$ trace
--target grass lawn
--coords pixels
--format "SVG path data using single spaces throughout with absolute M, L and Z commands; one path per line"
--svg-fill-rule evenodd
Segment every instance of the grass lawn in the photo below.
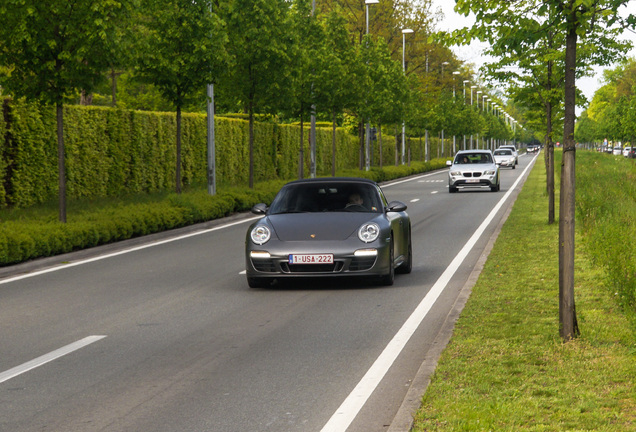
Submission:
M 636 431 L 636 331 L 621 310 L 601 271 L 586 254 L 578 237 L 575 269 L 575 297 L 580 337 L 564 345 L 559 335 L 558 296 L 558 223 L 547 225 L 548 203 L 545 188 L 545 166 L 540 158 L 525 184 L 458 321 L 452 339 L 442 355 L 415 419 L 413 431 Z

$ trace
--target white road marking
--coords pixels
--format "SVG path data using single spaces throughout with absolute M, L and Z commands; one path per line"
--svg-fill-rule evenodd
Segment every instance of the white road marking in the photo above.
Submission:
M 418 202 L 420 199 L 421 198 L 418 198 L 410 200 L 410 202 L 415 203 L 413 202 Z
M 533 163 L 530 163 L 508 191 L 497 204 L 453 260 L 415 310 L 396 334 L 358 384 L 340 406 L 321 430 L 321 432 L 345 432 L 403 349 L 406 344 L 422 322 L 450 280 L 490 223 Z
M 436 194 L 440 191 L 432 191 L 431 194 Z
M 382 189 L 403 183 L 416 180 L 435 175 L 439 175 L 440 173 L 441 172 L 438 171 L 434 172 L 415 177 L 399 181 L 393 182 L 388 184 L 382 185 Z
M 240 272 L 239 275 L 245 275 L 246 274 L 246 270 L 244 270 Z
M 147 244 L 138 246 L 107 254 L 70 263 L 30 273 L 8 278 L 0 281 L 0 285 L 41 275 L 85 264 L 133 252 L 156 246 L 165 244 L 184 239 L 200 235 L 230 227 L 236 225 L 252 221 L 263 216 L 257 216 L 252 218 L 230 223 L 212 228 L 199 231 Z
M 70 353 L 93 343 L 106 337 L 105 335 L 98 335 L 94 336 L 90 336 L 70 344 L 18 366 L 1 373 L 0 374 L 0 383 L 4 382 L 8 380 L 45 364 Z

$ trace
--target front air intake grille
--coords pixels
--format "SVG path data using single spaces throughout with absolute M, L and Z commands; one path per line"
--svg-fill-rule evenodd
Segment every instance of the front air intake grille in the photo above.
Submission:
M 370 269 L 375 263 L 377 257 L 373 256 L 371 257 L 357 257 L 352 259 L 348 269 L 351 271 L 362 271 Z
M 276 271 L 275 263 L 272 260 L 268 259 L 252 259 L 252 264 L 255 270 L 259 271 L 260 272 L 265 272 L 272 273 Z

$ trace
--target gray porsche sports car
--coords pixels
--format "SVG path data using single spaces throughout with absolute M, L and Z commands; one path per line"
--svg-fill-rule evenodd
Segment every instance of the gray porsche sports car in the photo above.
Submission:
M 251 288 L 267 286 L 276 279 L 357 276 L 373 277 L 386 285 L 393 285 L 395 272 L 410 273 L 412 266 L 411 226 L 405 203 L 397 201 L 388 203 L 380 187 L 373 181 L 356 178 L 318 178 L 290 182 L 280 190 L 269 207 L 264 204 L 258 204 L 252 208 L 252 213 L 265 215 L 248 228 L 246 238 L 246 277 Z

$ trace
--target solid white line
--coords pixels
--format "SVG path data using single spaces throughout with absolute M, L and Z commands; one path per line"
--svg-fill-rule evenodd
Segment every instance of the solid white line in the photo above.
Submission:
M 106 337 L 105 335 L 98 335 L 94 336 L 90 336 L 65 346 L 42 356 L 21 365 L 0 373 L 0 383 L 4 382 L 28 371 L 43 365 L 54 360 L 93 343 Z
M 261 217 L 260 215 L 252 218 L 230 223 L 212 228 L 199 231 L 147 244 L 138 246 L 107 254 L 70 263 L 55 267 L 45 269 L 38 271 L 9 278 L 0 281 L 0 285 L 49 273 L 68 268 L 85 264 L 137 251 L 152 247 L 169 243 L 187 238 L 204 234 L 236 225 L 252 221 Z
M 382 379 L 426 316 L 435 302 L 441 294 L 450 280 L 492 220 L 516 187 L 532 164 L 531 162 L 508 191 L 497 204 L 446 269 L 411 315 L 389 343 L 358 384 L 332 416 L 320 432 L 345 432 L 357 415 Z

